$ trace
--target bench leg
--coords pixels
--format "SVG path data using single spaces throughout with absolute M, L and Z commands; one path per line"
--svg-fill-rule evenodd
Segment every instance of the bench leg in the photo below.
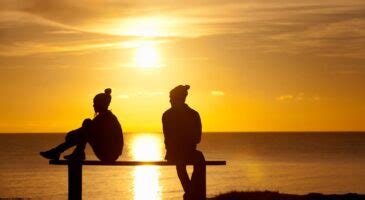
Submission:
M 202 165 L 203 173 L 202 172 L 203 177 L 203 183 L 204 187 L 203 194 L 204 200 L 207 198 L 206 193 L 206 185 L 207 187 L 206 180 L 206 167 L 205 163 L 203 167 Z
M 81 162 L 80 162 L 74 161 L 76 162 L 70 162 L 68 165 L 68 199 L 71 200 L 81 200 L 82 198 L 82 166 Z

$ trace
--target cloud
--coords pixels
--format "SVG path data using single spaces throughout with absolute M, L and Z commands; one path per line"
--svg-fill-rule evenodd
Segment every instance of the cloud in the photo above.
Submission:
M 299 101 L 303 100 L 304 96 L 304 93 L 300 93 L 296 95 L 295 99 Z
M 128 99 L 131 97 L 127 94 L 121 94 L 116 97 L 119 99 Z
M 48 33 L 53 34 L 68 34 L 66 35 L 73 34 L 77 34 L 80 32 L 73 30 L 54 30 L 56 31 L 51 31 Z
M 69 44 L 49 43 L 23 42 L 15 43 L 11 45 L 0 45 L 0 49 L 4 51 L 0 51 L 0 56 L 22 56 L 39 54 L 62 53 L 72 52 L 76 52 L 92 50 L 99 50 L 116 48 L 123 48 L 120 42 L 103 43 L 99 43 L 95 42 L 91 44 L 77 43 L 73 45 Z
M 252 5 L 239 4 L 234 6 L 224 6 L 220 9 L 216 9 L 208 6 L 195 17 L 197 18 L 201 17 L 201 24 L 197 26 L 197 30 L 205 35 L 221 35 L 221 38 L 225 36 L 231 38 L 231 43 L 226 45 L 228 49 L 232 49 L 246 51 L 246 50 L 263 53 L 310 54 L 328 57 L 365 58 L 365 51 L 362 47 L 365 43 L 365 4 L 357 4 L 341 2 L 339 3 L 328 3 L 292 4 L 288 1 L 288 5 L 277 3 L 276 5 L 259 3 Z M 222 14 L 222 10 L 226 10 L 228 14 Z M 206 16 L 206 12 L 210 13 Z
M 46 1 L 40 0 L 1 0 L 0 5 L 0 10 L 4 11 L 13 10 L 30 13 L 49 19 L 53 21 L 65 24 L 75 25 L 79 25 L 83 24 L 87 21 L 94 21 L 99 19 L 103 17 L 108 18 L 115 16 L 117 12 L 119 16 L 123 17 L 130 9 L 130 4 L 125 1 L 110 1 L 106 2 L 102 1 L 98 1 L 80 0 L 76 1 L 70 0 L 64 0 L 60 1 L 56 0 L 50 0 Z
M 94 70 L 99 71 L 106 71 L 118 69 L 120 67 L 93 67 L 90 69 Z
M 160 1 L 156 2 L 145 1 L 132 3 L 125 1 L 75 1 L 67 0 L 63 1 L 19 0 L 15 1 L 3 0 L 0 4 L 1 15 L 0 20 L 1 33 L 0 40 L 1 48 L 2 56 L 9 56 L 22 55 L 76 51 L 87 51 L 91 49 L 101 50 L 114 47 L 114 44 L 126 39 L 117 37 L 140 37 L 148 30 L 149 36 L 160 37 L 170 37 L 174 39 L 192 37 L 199 38 L 213 36 L 218 36 L 220 40 L 224 38 L 232 38 L 224 41 L 227 49 L 244 50 L 261 53 L 310 54 L 328 57 L 365 58 L 365 3 L 357 1 L 311 1 L 297 2 L 289 1 L 229 1 L 190 1 L 181 3 Z
M 280 101 L 288 100 L 291 100 L 295 97 L 292 95 L 286 94 L 288 95 L 282 95 L 275 98 Z
M 320 101 L 321 99 L 319 96 L 315 96 L 311 98 L 315 101 Z
M 212 92 L 211 90 L 211 95 L 216 96 L 223 96 L 226 94 L 222 91 L 218 90 L 213 90 Z
M 302 92 L 299 93 L 295 95 L 291 94 L 287 94 L 276 97 L 276 100 L 279 101 L 320 101 L 321 99 L 321 97 L 317 96 L 308 97 Z
M 129 36 L 112 35 L 103 33 L 92 32 L 85 30 L 81 27 L 72 26 L 56 22 L 37 15 L 20 11 L 4 11 L 0 13 L 0 56 L 7 57 L 62 53 L 77 52 L 86 52 L 125 48 L 135 48 L 130 44 L 137 44 L 137 37 Z M 166 39 L 160 38 L 150 42 L 156 44 L 166 42 Z M 142 40 L 140 38 L 139 42 L 148 42 L 146 39 Z

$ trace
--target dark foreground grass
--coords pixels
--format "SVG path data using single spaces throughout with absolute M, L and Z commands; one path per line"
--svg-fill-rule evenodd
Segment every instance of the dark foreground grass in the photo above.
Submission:
M 212 198 L 208 198 L 211 200 L 365 200 L 365 195 L 361 195 L 352 193 L 344 194 L 332 194 L 326 195 L 319 193 L 311 193 L 303 195 L 288 194 L 276 192 L 266 191 L 250 191 L 242 192 L 235 191 L 227 193 L 221 194 L 220 194 Z

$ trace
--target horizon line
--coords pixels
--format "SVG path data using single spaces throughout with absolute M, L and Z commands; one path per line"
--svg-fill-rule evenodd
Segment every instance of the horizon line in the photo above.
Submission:
M 358 133 L 365 134 L 365 130 L 355 130 L 357 131 L 351 130 L 348 131 L 344 130 L 337 131 L 327 130 L 323 131 L 317 130 L 313 131 L 204 131 L 201 133 L 223 133 L 221 134 L 230 133 Z M 0 132 L 0 134 L 64 134 L 68 132 L 66 132 Z M 137 133 L 135 134 L 147 133 L 158 134 L 163 132 L 159 131 L 132 131 L 130 132 L 122 132 L 125 133 Z

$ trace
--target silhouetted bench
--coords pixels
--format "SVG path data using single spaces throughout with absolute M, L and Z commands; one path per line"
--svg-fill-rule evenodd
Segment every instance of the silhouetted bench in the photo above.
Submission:
M 50 160 L 48 164 L 55 165 L 68 165 L 68 194 L 69 200 L 82 200 L 82 165 L 103 166 L 139 166 L 143 165 L 168 166 L 175 166 L 176 163 L 164 161 L 118 161 L 114 162 L 92 161 L 78 161 L 56 160 Z M 204 191 L 206 197 L 206 165 L 226 165 L 226 161 L 205 161 L 204 166 L 204 180 L 205 184 Z M 189 165 L 193 165 L 193 163 L 183 163 Z

